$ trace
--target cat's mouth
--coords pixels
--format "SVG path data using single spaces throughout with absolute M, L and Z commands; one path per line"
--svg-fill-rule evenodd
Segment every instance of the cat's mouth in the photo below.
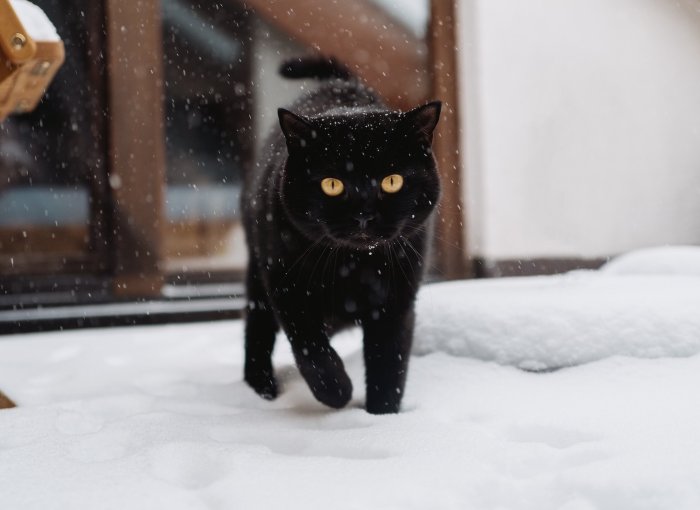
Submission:
M 403 228 L 404 222 L 400 222 L 399 228 L 395 229 L 384 226 L 376 226 L 368 228 L 352 229 L 339 229 L 334 231 L 329 228 L 328 235 L 336 244 L 359 250 L 372 250 L 382 245 L 391 244 L 391 242 L 399 236 Z
M 371 234 L 365 231 L 361 231 L 341 236 L 335 235 L 329 236 L 338 244 L 357 250 L 372 250 L 383 244 L 389 243 L 391 238 Z

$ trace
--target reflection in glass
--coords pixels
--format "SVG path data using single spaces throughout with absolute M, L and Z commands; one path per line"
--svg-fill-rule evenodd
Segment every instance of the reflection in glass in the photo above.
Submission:
M 89 266 L 95 270 L 103 269 L 109 264 L 108 257 L 98 256 L 107 249 L 105 240 L 97 235 L 94 226 L 105 221 L 103 203 L 105 186 L 104 151 L 101 124 L 104 120 L 101 87 L 103 72 L 102 38 L 104 33 L 100 7 L 86 0 L 80 0 L 67 3 L 59 0 L 35 0 L 53 22 L 66 47 L 66 60 L 39 106 L 34 112 L 10 117 L 0 125 L 0 274 L 7 275 L 29 272 L 35 273 L 81 271 Z
M 251 27 L 250 14 L 233 3 L 219 4 L 197 4 L 183 0 L 162 0 L 165 77 L 166 144 L 167 154 L 167 217 L 169 221 L 165 242 L 168 268 L 177 271 L 241 266 L 243 249 L 238 216 L 239 191 L 242 172 L 250 157 L 251 140 L 250 70 L 251 60 L 249 51 Z

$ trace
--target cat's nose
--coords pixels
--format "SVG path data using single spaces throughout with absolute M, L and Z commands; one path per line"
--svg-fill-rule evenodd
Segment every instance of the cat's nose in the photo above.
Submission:
M 368 214 L 361 214 L 355 217 L 361 229 L 366 229 L 370 221 L 372 221 L 375 217 L 374 215 Z

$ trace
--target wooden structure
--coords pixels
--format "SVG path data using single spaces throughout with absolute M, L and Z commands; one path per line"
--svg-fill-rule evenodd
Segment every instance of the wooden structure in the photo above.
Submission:
M 0 409 L 6 409 L 16 407 L 15 403 L 13 402 L 5 395 L 0 391 Z
M 115 238 L 114 292 L 119 296 L 147 297 L 160 295 L 163 278 L 161 268 L 164 220 L 165 148 L 164 119 L 162 99 L 163 71 L 160 7 L 160 1 L 125 2 L 114 0 L 106 0 L 107 28 L 107 56 L 110 112 L 109 161 L 109 181 L 113 197 L 113 219 Z
M 431 85 L 432 96 L 443 100 L 443 107 L 433 144 L 443 184 L 441 203 L 439 207 L 436 225 L 436 264 L 443 278 L 453 279 L 471 276 L 473 271 L 468 258 L 464 225 L 466 221 L 462 200 L 465 185 L 462 153 L 465 149 L 462 145 L 461 128 L 459 116 L 459 95 L 456 24 L 456 2 L 433 0 L 431 4 L 431 17 L 429 34 Z

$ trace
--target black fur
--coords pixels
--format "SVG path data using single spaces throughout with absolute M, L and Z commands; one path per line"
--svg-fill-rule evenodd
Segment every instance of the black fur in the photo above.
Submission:
M 313 78 L 318 79 L 339 78 L 345 80 L 351 79 L 351 75 L 348 69 L 333 58 L 320 57 L 302 57 L 284 62 L 280 67 L 280 74 L 285 77 L 290 78 Z
M 363 329 L 366 378 L 366 409 L 371 413 L 398 413 L 404 390 L 414 325 L 414 299 L 421 280 L 429 239 L 427 222 L 439 198 L 439 180 L 431 150 L 432 133 L 441 111 L 437 101 L 404 113 L 388 110 L 370 90 L 354 79 L 334 78 L 322 83 L 319 88 L 303 97 L 288 110 L 279 109 L 280 124 L 267 146 L 265 155 L 246 179 L 242 205 L 250 258 L 247 276 L 248 307 L 245 335 L 245 380 L 259 394 L 272 400 L 278 391 L 271 360 L 276 333 L 281 325 L 290 341 L 300 371 L 317 400 L 336 409 L 345 406 L 352 396 L 352 385 L 341 359 L 328 342 L 334 331 L 358 323 Z M 283 68 L 292 76 L 342 76 L 342 70 L 331 60 L 292 61 Z M 394 195 L 382 192 L 380 184 L 384 176 L 397 173 L 404 177 L 404 187 Z M 330 197 L 322 192 L 320 181 L 328 176 L 342 180 L 346 188 L 340 196 Z

